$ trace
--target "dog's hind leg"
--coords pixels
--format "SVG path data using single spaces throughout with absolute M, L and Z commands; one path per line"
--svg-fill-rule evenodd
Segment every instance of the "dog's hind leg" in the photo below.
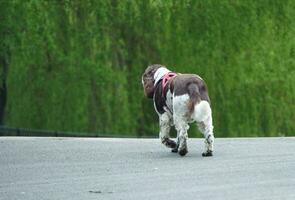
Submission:
M 189 129 L 189 125 L 181 118 L 175 117 L 175 127 L 177 131 L 178 137 L 177 136 L 178 142 L 178 153 L 182 156 L 186 155 L 188 152 L 187 144 L 188 136 L 187 130 Z
M 176 144 L 173 140 L 170 139 L 170 135 L 169 134 L 171 127 L 171 118 L 167 112 L 164 113 L 160 115 L 159 116 L 160 123 L 159 121 L 160 127 L 160 134 L 159 134 L 162 144 L 169 148 L 176 148 L 177 145 Z
M 214 126 L 210 125 L 209 118 L 208 121 L 200 122 L 198 124 L 199 129 L 203 134 L 205 138 L 205 142 L 204 140 L 205 146 L 205 150 L 202 154 L 203 157 L 213 156 L 213 148 L 214 140 L 213 127 Z
M 176 143 L 176 147 L 171 150 L 171 152 L 176 153 L 178 152 L 179 145 L 180 141 L 179 140 L 178 134 L 177 132 Z
M 183 95 L 175 96 L 174 95 L 173 106 L 173 117 L 175 128 L 177 131 L 177 140 L 179 145 L 178 149 L 178 153 L 182 156 L 186 155 L 188 152 L 187 144 L 188 134 L 187 132 L 189 128 L 188 121 L 188 116 L 187 118 L 188 111 L 187 106 L 189 98 L 190 97 L 186 94 Z
M 213 148 L 214 138 L 212 120 L 212 112 L 209 103 L 206 101 L 201 101 L 200 103 L 195 106 L 195 110 L 194 113 L 195 119 L 197 122 L 199 130 L 202 132 L 205 138 L 205 151 L 201 155 L 205 157 L 214 155 L 213 154 Z

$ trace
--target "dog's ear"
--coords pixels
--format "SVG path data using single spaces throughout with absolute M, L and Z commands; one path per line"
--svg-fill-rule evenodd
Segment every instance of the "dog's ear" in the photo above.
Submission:
M 149 98 L 153 98 L 155 86 L 154 88 L 154 75 L 158 68 L 163 67 L 160 65 L 151 65 L 149 66 L 148 66 L 142 76 L 142 82 L 144 90 L 144 92 L 145 96 Z
M 153 98 L 154 92 L 154 79 L 153 74 L 149 71 L 145 70 L 147 71 L 143 74 L 142 78 L 142 82 L 144 90 L 144 92 L 145 96 L 149 98 Z
M 149 79 L 148 79 L 144 81 L 143 80 L 143 84 L 144 92 L 145 96 L 149 98 L 153 98 L 154 92 L 154 84 L 153 80 Z

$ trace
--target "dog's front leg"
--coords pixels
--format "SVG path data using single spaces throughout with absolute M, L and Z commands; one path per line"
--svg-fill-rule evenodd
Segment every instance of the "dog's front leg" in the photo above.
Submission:
M 177 145 L 176 144 L 173 140 L 170 139 L 170 137 L 169 133 L 171 128 L 171 118 L 167 112 L 164 113 L 159 115 L 160 133 L 159 135 L 162 143 L 162 145 L 163 143 L 166 147 L 175 149 Z

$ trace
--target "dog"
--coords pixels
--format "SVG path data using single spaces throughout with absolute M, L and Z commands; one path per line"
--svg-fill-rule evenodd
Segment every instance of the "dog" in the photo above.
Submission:
M 188 148 L 187 146 L 189 123 L 196 122 L 200 131 L 205 136 L 205 150 L 202 154 L 203 157 L 213 156 L 213 148 L 214 138 L 212 120 L 212 113 L 210 105 L 210 101 L 207 87 L 203 79 L 199 76 L 195 74 L 183 74 L 172 72 L 164 66 L 159 64 L 148 65 L 142 76 L 142 82 L 144 93 L 147 98 L 153 99 L 155 111 L 156 111 L 159 117 L 159 121 L 160 131 L 159 136 L 162 143 L 167 147 L 172 149 L 172 152 L 179 153 L 182 157 L 188 153 Z M 170 139 L 169 133 L 172 126 L 174 126 L 177 131 L 177 135 L 176 142 Z

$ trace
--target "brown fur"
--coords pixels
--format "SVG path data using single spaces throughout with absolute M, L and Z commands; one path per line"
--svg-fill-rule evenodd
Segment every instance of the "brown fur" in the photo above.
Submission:
M 198 84 L 192 83 L 190 84 L 189 84 L 187 88 L 188 90 L 188 94 L 190 98 L 188 104 L 189 115 L 190 115 L 194 112 L 194 108 L 196 104 L 197 103 L 201 101 L 199 90 L 198 86 L 196 85 Z
M 142 76 L 144 92 L 145 96 L 149 98 L 153 98 L 154 93 L 155 89 L 154 84 L 154 75 L 158 68 L 163 67 L 165 67 L 164 66 L 157 64 L 153 64 L 155 65 L 151 65 L 147 68 Z

